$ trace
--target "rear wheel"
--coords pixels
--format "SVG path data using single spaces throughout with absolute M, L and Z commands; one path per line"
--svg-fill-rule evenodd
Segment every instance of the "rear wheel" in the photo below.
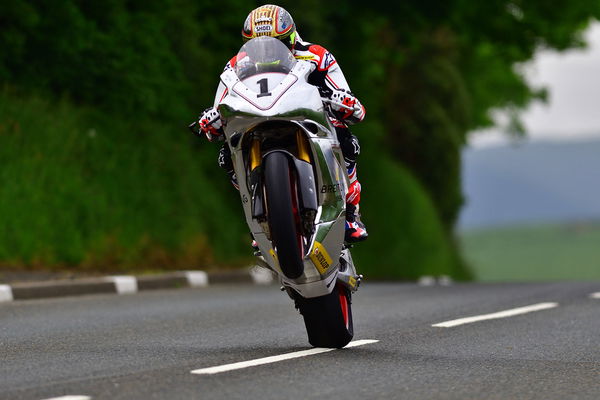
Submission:
M 316 347 L 337 348 L 341 348 L 350 342 L 353 336 L 353 323 L 350 298 L 351 294 L 346 288 L 340 285 L 336 285 L 331 294 L 314 298 L 304 298 L 296 293 L 294 295 L 297 307 L 303 316 L 308 336 L 309 343 Z
M 303 262 L 303 238 L 299 228 L 298 203 L 295 179 L 290 171 L 288 157 L 284 154 L 277 151 L 268 155 L 265 160 L 265 186 L 268 209 L 268 218 L 272 240 L 276 248 L 279 264 L 286 277 L 294 279 L 302 275 L 304 269 Z

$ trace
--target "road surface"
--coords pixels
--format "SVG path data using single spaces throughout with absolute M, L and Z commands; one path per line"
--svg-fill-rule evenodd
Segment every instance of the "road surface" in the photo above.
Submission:
M 301 318 L 288 298 L 275 287 L 243 285 L 147 292 L 133 295 L 102 295 L 0 304 L 0 399 L 253 399 L 590 399 L 600 399 L 600 283 L 470 284 L 425 287 L 414 284 L 365 283 L 353 300 L 356 347 L 325 352 L 310 351 Z M 229 364 L 266 358 L 255 365 L 233 370 Z M 220 373 L 205 373 L 210 367 L 223 367 Z

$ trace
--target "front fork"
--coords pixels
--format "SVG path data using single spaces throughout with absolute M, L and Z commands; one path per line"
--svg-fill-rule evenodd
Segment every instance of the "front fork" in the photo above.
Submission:
M 266 235 L 270 241 L 270 231 L 266 217 L 266 210 L 264 198 L 262 166 L 262 160 L 260 144 L 260 138 L 254 137 L 251 144 L 249 157 L 250 165 L 250 174 L 249 179 L 250 183 L 251 207 L 252 217 L 260 223 Z
M 310 164 L 311 160 L 308 141 L 306 137 L 302 134 L 300 130 L 297 130 L 296 135 L 296 146 L 298 150 L 297 158 Z M 260 145 L 260 139 L 255 136 L 252 140 L 250 151 L 250 160 L 251 172 L 262 164 L 262 157 Z
M 300 203 L 300 208 L 302 224 L 301 228 L 304 235 L 308 236 L 314 233 L 314 227 L 315 219 L 318 207 L 318 202 L 313 167 L 311 163 L 310 149 L 307 137 L 302 134 L 301 130 L 297 130 L 295 137 L 297 153 L 295 157 L 288 155 L 293 162 L 298 178 L 298 191 Z M 252 217 L 260 223 L 270 240 L 270 231 L 266 222 L 266 205 L 264 199 L 262 171 L 262 156 L 261 141 L 258 137 L 254 137 L 250 146 L 249 156 L 250 174 L 250 191 L 252 200 Z

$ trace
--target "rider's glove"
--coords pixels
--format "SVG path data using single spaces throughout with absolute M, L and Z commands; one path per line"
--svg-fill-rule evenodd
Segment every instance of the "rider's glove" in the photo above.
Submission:
M 345 122 L 353 124 L 362 121 L 365 115 L 365 109 L 356 97 L 351 92 L 344 89 L 334 89 L 330 96 L 330 106 L 337 118 Z
M 198 120 L 198 124 L 200 132 L 204 133 L 208 140 L 212 142 L 216 140 L 220 141 L 224 140 L 223 129 L 223 125 L 221 120 L 220 115 L 217 110 L 213 107 L 209 107 L 201 114 Z

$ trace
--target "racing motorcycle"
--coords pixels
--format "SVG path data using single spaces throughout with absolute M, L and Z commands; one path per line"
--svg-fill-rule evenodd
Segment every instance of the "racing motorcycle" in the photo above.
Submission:
M 247 223 L 258 247 L 255 253 L 259 266 L 269 269 L 279 277 L 282 287 L 294 301 L 304 320 L 309 342 L 316 347 L 342 348 L 353 338 L 351 297 L 358 287 L 362 276 L 357 274 L 348 245 L 344 244 L 346 194 L 349 182 L 340 146 L 328 115 L 328 100 L 323 98 L 317 87 L 309 84 L 306 79 L 315 67 L 310 62 L 295 59 L 289 49 L 279 40 L 265 36 L 250 40 L 241 48 L 231 67 L 226 68 L 220 78 L 226 94 L 217 107 L 223 122 L 225 137 L 230 149 Z

